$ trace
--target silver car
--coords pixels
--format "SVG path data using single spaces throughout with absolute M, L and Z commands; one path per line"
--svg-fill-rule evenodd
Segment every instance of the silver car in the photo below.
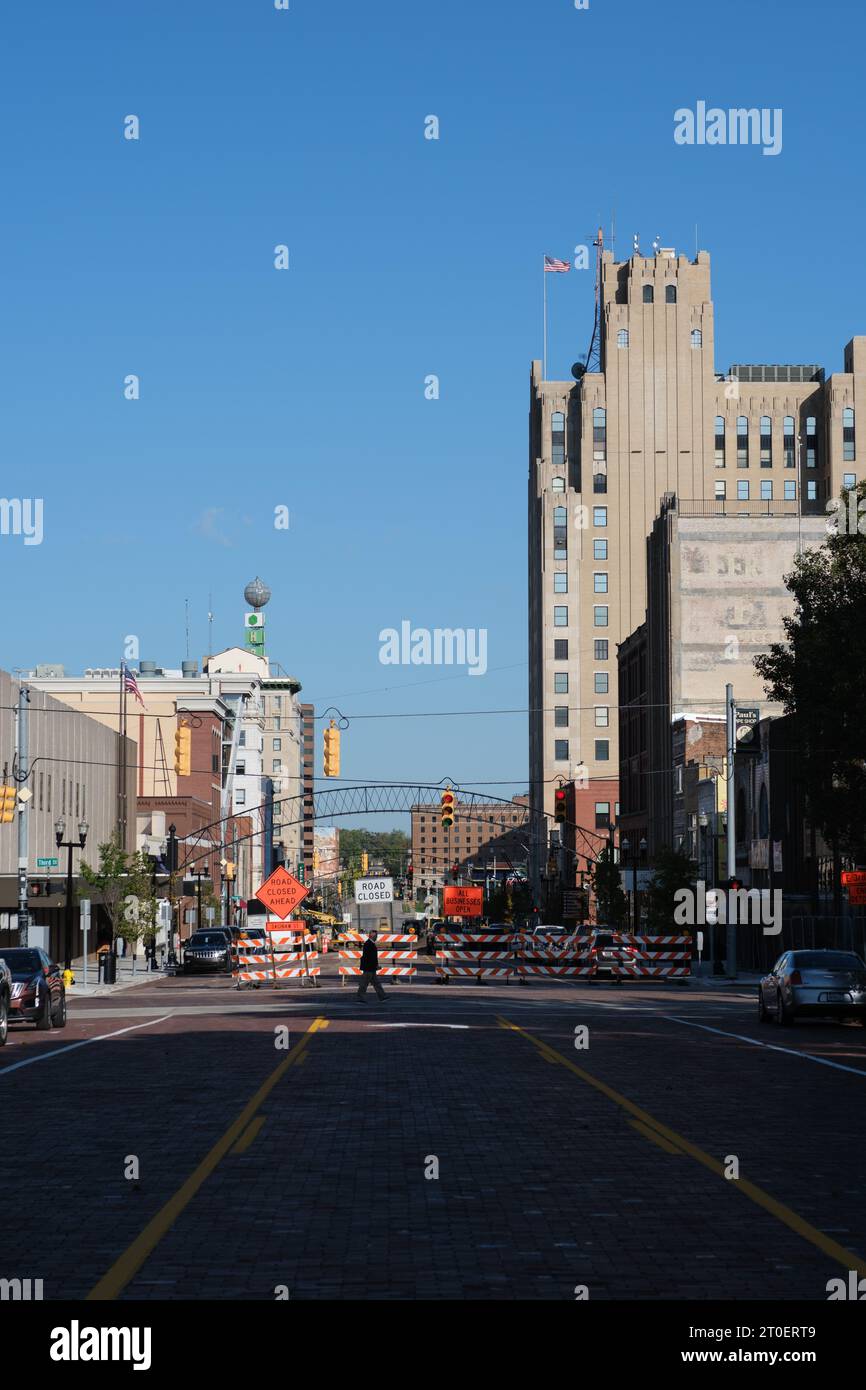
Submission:
M 796 1017 L 814 1016 L 841 1019 L 853 1018 L 866 1027 L 866 964 L 856 953 L 838 950 L 793 950 L 782 954 L 770 973 L 762 978 L 758 987 L 758 1006 L 760 1022 L 767 1022 L 772 1018 L 783 1025 L 792 1023 Z

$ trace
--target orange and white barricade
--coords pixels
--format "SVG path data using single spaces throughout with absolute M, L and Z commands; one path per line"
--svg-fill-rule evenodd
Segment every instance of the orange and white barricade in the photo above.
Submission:
M 620 979 L 643 978 L 686 978 L 692 975 L 692 938 L 688 935 L 649 935 L 630 933 L 612 933 L 612 946 L 617 952 L 620 959 L 611 966 L 613 976 Z
M 299 979 L 302 986 L 309 980 L 317 987 L 320 968 L 318 961 L 317 940 L 315 934 L 308 931 L 306 922 L 298 921 L 268 927 L 268 938 L 271 949 L 273 979 L 275 984 L 288 980 Z
M 416 973 L 417 948 L 418 938 L 410 934 L 378 933 L 376 943 L 379 962 L 378 975 L 399 978 L 410 977 Z M 365 935 L 355 931 L 349 931 L 339 936 L 339 958 L 341 962 L 339 969 L 341 983 L 344 987 L 348 977 L 361 975 L 360 963 Z
M 549 936 L 543 933 L 523 933 L 519 939 L 520 957 L 518 967 L 520 982 L 524 984 L 528 977 L 536 976 L 556 978 L 591 978 L 596 974 L 597 964 L 586 936 L 563 936 L 560 932 Z
M 252 984 L 256 986 L 262 983 L 269 983 L 272 979 L 272 957 L 270 951 L 261 938 L 249 938 L 242 932 L 232 945 L 232 974 L 235 987 L 240 988 L 242 984 Z
M 517 974 L 516 952 L 518 939 L 513 933 L 455 934 L 446 932 L 437 935 L 436 971 L 441 983 L 447 983 L 451 977 L 468 977 L 482 982 L 486 979 L 508 982 Z

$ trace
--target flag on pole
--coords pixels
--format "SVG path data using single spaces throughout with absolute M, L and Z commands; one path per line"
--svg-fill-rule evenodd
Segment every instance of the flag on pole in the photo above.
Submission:
M 134 676 L 127 667 L 123 664 L 122 668 L 124 689 L 127 693 L 131 693 L 144 709 L 144 702 L 139 688 Z
M 545 273 L 552 272 L 562 273 L 570 271 L 570 263 L 556 258 L 545 255 L 544 260 L 544 269 Z

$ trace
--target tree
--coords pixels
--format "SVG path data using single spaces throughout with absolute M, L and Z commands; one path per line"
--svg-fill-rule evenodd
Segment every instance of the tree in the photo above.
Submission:
M 675 897 L 676 891 L 686 888 L 693 891 L 695 887 L 695 863 L 687 853 L 663 847 L 656 856 L 653 875 L 644 895 L 644 902 L 647 913 L 647 926 L 650 932 L 665 934 L 672 930 L 676 905 Z M 678 935 L 682 929 L 677 928 Z
M 793 716 L 800 768 L 811 817 L 836 855 L 847 854 L 857 863 L 866 862 L 866 720 L 862 717 L 866 684 L 866 643 L 862 641 L 863 617 L 866 612 L 866 535 L 860 532 L 858 522 L 866 528 L 866 518 L 859 516 L 859 507 L 866 504 L 866 480 L 856 490 L 842 491 L 836 529 L 821 546 L 799 553 L 785 582 L 795 601 L 794 613 L 782 621 L 787 641 L 772 644 L 768 653 L 755 658 L 755 665 L 771 698 L 781 703 L 787 715 Z
M 98 846 L 99 862 L 96 868 L 83 859 L 80 866 L 80 874 L 84 881 L 99 893 L 103 909 L 109 921 L 113 938 L 124 933 L 120 929 L 124 919 L 125 899 L 130 892 L 129 881 L 131 857 L 121 846 L 119 838 L 116 834 L 108 841 Z
M 600 923 L 616 928 L 621 928 L 626 921 L 628 910 L 628 902 L 621 885 L 620 870 L 609 844 L 602 851 L 590 870 L 590 879 L 597 902 L 598 919 Z

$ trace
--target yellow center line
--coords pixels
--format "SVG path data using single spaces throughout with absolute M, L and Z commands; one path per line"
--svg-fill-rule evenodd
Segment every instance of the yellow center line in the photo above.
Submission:
M 265 1116 L 259 1115 L 254 1118 L 230 1151 L 234 1154 L 240 1154 L 245 1152 L 251 1145 L 265 1123 Z
M 770 1214 L 847 1270 L 856 1270 L 860 1276 L 866 1276 L 866 1262 L 833 1240 L 757 1185 L 744 1178 L 727 1179 L 724 1164 L 658 1120 L 624 1096 L 525 1030 L 501 1016 L 497 1016 L 500 1027 L 520 1034 L 543 1053 L 556 1061 L 633 1116 L 641 1125 L 691 1157 Z
M 644 1137 L 652 1142 L 664 1151 L 670 1154 L 682 1156 L 682 1150 L 667 1141 L 664 1137 L 648 1127 L 633 1119 L 628 1120 L 629 1125 Z
M 314 1020 L 299 1041 L 262 1084 L 238 1116 L 178 1190 L 151 1220 L 88 1294 L 87 1301 L 109 1301 L 117 1298 L 175 1222 L 222 1159 L 239 1139 L 261 1105 L 287 1070 L 303 1056 L 312 1034 L 328 1026 L 328 1021 L 320 1017 Z

